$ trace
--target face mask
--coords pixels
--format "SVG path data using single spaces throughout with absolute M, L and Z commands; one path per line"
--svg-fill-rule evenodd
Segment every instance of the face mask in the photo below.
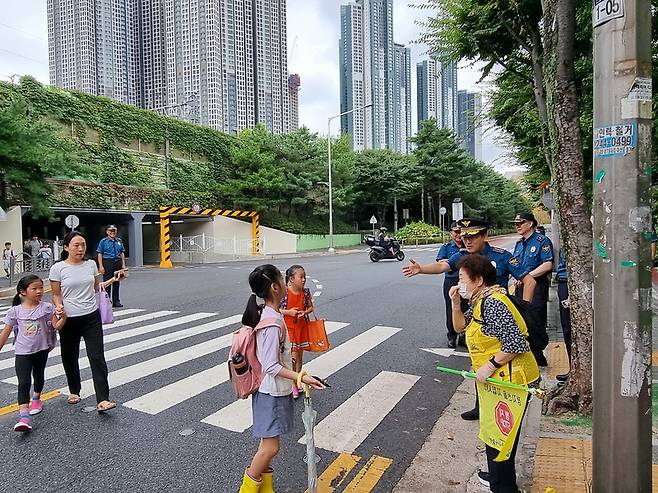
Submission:
M 460 282 L 458 284 L 459 292 L 460 296 L 465 299 L 470 299 L 472 296 L 472 292 L 471 292 L 467 289 L 466 285 Z

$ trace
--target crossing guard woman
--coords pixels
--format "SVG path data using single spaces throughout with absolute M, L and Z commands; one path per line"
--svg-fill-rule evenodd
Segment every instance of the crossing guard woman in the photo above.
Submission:
M 507 295 L 505 289 L 496 283 L 496 271 L 488 258 L 478 254 L 464 256 L 459 262 L 459 284 L 450 290 L 453 322 L 456 332 L 466 331 L 466 340 L 473 368 L 477 372 L 480 418 L 480 438 L 485 442 L 488 467 L 488 472 L 481 471 L 477 474 L 481 482 L 488 486 L 493 493 L 517 493 L 515 465 L 515 455 L 518 444 L 520 425 L 527 407 L 527 392 L 518 390 L 515 396 L 511 391 L 501 392 L 500 387 L 485 383 L 489 377 L 524 385 L 531 385 L 539 380 L 539 369 L 527 342 L 528 330 L 523 318 Z M 469 299 L 472 307 L 464 314 L 461 308 L 461 297 Z M 502 420 L 498 417 L 502 411 Z M 501 423 L 509 427 L 502 428 Z

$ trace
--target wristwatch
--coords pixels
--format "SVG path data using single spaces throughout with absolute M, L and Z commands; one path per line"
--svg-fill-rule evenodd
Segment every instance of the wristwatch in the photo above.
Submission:
M 493 366 L 497 369 L 501 368 L 503 365 L 496 362 L 495 357 L 496 356 L 492 356 L 489 361 Z

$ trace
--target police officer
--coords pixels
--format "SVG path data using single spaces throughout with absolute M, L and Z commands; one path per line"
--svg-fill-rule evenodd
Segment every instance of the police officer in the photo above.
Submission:
M 443 292 L 446 308 L 446 319 L 448 347 L 454 349 L 457 344 L 457 334 L 454 330 L 451 314 L 451 301 L 449 293 L 450 289 L 457 284 L 459 279 L 457 270 L 453 270 L 445 273 L 443 288 Z M 450 232 L 451 240 L 440 247 L 436 257 L 437 262 L 448 259 L 465 247 L 461 237 L 461 231 L 456 221 L 452 221 Z M 468 302 L 462 299 L 462 311 L 465 312 L 468 308 Z
M 419 274 L 439 274 L 457 270 L 455 265 L 463 256 L 475 253 L 487 256 L 496 269 L 497 284 L 504 288 L 508 287 L 510 276 L 514 277 L 520 281 L 524 287 L 523 297 L 527 301 L 531 300 L 536 286 L 536 282 L 533 277 L 521 269 L 519 263 L 514 260 L 511 253 L 504 249 L 491 246 L 487 241 L 487 233 L 488 223 L 482 219 L 476 218 L 465 218 L 457 221 L 465 248 L 460 250 L 448 259 L 430 264 L 420 265 L 412 259 L 409 265 L 403 267 L 403 273 L 407 278 Z M 462 413 L 461 417 L 466 420 L 479 420 L 479 412 L 477 400 L 472 410 Z M 451 312 L 445 316 L 451 316 Z
M 112 224 L 107 226 L 106 232 L 107 236 L 100 241 L 96 250 L 98 259 L 99 271 L 103 276 L 103 280 L 106 281 L 114 277 L 116 273 L 125 269 L 125 249 L 121 238 L 117 237 L 117 227 Z M 113 307 L 122 307 L 119 297 L 119 282 L 114 282 L 106 288 L 108 292 L 111 296 Z
M 524 212 L 516 215 L 514 222 L 516 226 L 517 233 L 521 235 L 521 239 L 516 243 L 513 255 L 514 262 L 518 262 L 522 270 L 534 278 L 537 284 L 531 303 L 537 308 L 540 319 L 540 326 L 536 328 L 540 336 L 548 342 L 548 337 L 546 332 L 547 314 L 547 307 L 550 283 L 550 277 L 553 267 L 553 246 L 550 239 L 536 231 L 538 223 L 533 214 L 528 212 Z M 536 344 L 531 348 L 539 366 L 548 366 L 543 352 L 544 347 L 538 347 Z M 519 296 L 523 294 L 523 286 L 517 286 L 520 290 Z
M 563 248 L 559 254 L 559 261 L 556 270 L 556 278 L 558 285 L 558 296 L 560 320 L 565 344 L 569 362 L 569 366 L 571 366 L 571 349 L 572 343 L 570 311 L 568 285 L 567 283 L 568 279 L 566 263 L 566 256 Z M 557 382 L 563 382 L 567 380 L 569 373 L 556 375 Z

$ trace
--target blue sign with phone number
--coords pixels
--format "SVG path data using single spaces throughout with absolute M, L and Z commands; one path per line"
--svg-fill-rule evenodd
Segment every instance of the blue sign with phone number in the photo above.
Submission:
M 596 128 L 594 130 L 594 158 L 600 158 L 616 157 L 626 155 L 635 149 L 636 145 L 636 123 L 629 123 L 627 124 L 619 124 Z

